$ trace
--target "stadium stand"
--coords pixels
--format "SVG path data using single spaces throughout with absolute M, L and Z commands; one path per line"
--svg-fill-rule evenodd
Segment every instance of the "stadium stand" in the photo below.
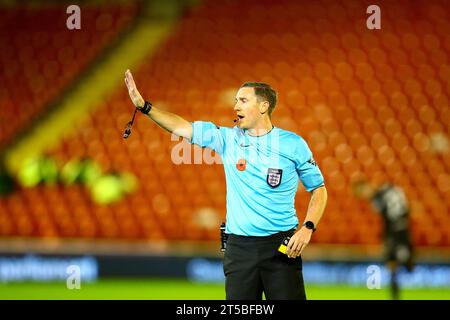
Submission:
M 33 123 L 40 115 L 45 113 L 57 97 L 78 77 L 82 74 L 83 70 L 90 67 L 112 41 L 133 19 L 136 14 L 137 6 L 134 1 L 127 4 L 115 5 L 83 5 L 81 30 L 69 30 L 66 26 L 66 19 L 70 16 L 66 12 L 67 5 L 62 4 L 45 6 L 18 5 L 11 7 L 0 7 L 0 36 L 2 44 L 2 49 L 0 53 L 0 81 L 2 85 L 0 89 L 0 149 L 12 142 L 16 136 Z
M 260 1 L 231 1 L 205 1 L 182 19 L 170 39 L 144 61 L 138 70 L 132 70 L 141 93 L 156 105 L 179 114 L 189 120 L 210 120 L 221 126 L 232 126 L 234 92 L 244 81 L 267 81 L 279 91 L 279 104 L 273 114 L 274 125 L 295 131 L 307 140 L 324 174 L 329 194 L 329 203 L 319 229 L 312 241 L 316 243 L 375 244 L 380 242 L 381 222 L 367 204 L 361 203 L 351 196 L 349 184 L 356 173 L 362 173 L 377 182 L 392 181 L 404 188 L 411 204 L 413 243 L 423 246 L 450 246 L 450 156 L 448 148 L 450 109 L 450 8 L 444 0 L 423 1 L 410 5 L 408 1 L 378 1 L 382 11 L 382 32 L 366 29 L 366 1 Z M 212 208 L 222 220 L 225 215 L 225 180 L 221 165 L 176 165 L 170 160 L 173 147 L 179 143 L 143 116 L 138 116 L 132 136 L 124 142 L 121 134 L 133 110 L 124 84 L 91 114 L 81 128 L 62 140 L 60 146 L 49 153 L 61 162 L 84 156 L 94 159 L 106 170 L 115 169 L 132 172 L 141 181 L 138 191 L 120 202 L 106 206 L 95 205 L 82 187 L 40 186 L 20 191 L 0 201 L 0 236 L 71 237 L 113 239 L 184 240 L 218 240 L 218 225 L 209 229 L 196 223 L 195 214 L 201 208 Z M 309 195 L 299 190 L 296 207 L 300 215 L 305 212 Z M 48 98 L 37 93 L 40 105 L 44 105 Z M 77 70 L 86 64 L 80 61 L 78 66 L 70 65 L 68 70 Z M 69 74 L 58 86 L 62 86 L 75 76 Z M 48 66 L 48 73 L 63 68 Z M 383 10 L 383 4 L 389 2 L 389 10 Z M 14 110 L 9 99 L 8 110 Z

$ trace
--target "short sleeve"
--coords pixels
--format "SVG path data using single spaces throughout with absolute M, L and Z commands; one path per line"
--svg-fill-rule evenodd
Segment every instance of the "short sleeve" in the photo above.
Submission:
M 322 174 L 318 166 L 313 157 L 313 155 L 307 144 L 305 140 L 300 137 L 299 138 L 296 144 L 294 159 L 295 159 L 296 170 L 301 181 L 306 190 L 309 192 L 313 191 L 315 189 L 324 185 L 324 179 Z
M 195 144 L 200 146 L 209 148 L 215 151 L 220 154 L 223 154 L 225 146 L 225 134 L 223 130 L 211 122 L 196 121 L 192 123 L 192 138 L 190 142 L 191 144 Z

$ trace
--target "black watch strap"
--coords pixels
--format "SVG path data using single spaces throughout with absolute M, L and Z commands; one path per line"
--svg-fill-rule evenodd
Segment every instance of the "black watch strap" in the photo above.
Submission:
M 152 103 L 148 101 L 145 101 L 144 105 L 143 107 L 139 109 L 142 113 L 148 115 L 152 108 Z
M 304 226 L 308 229 L 312 230 L 314 233 L 316 230 L 317 229 L 312 221 L 307 221 L 302 225 Z

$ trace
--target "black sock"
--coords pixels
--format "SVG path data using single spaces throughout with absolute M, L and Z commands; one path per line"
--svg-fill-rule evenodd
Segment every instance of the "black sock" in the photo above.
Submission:
M 392 272 L 391 275 L 391 294 L 392 300 L 399 300 L 399 287 L 397 279 L 397 272 Z

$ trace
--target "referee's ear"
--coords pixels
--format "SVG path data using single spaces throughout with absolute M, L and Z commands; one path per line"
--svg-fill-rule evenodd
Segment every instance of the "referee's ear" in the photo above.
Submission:
M 262 102 L 261 102 L 259 106 L 260 112 L 262 114 L 268 113 L 269 107 L 270 105 L 268 101 L 264 101 Z

